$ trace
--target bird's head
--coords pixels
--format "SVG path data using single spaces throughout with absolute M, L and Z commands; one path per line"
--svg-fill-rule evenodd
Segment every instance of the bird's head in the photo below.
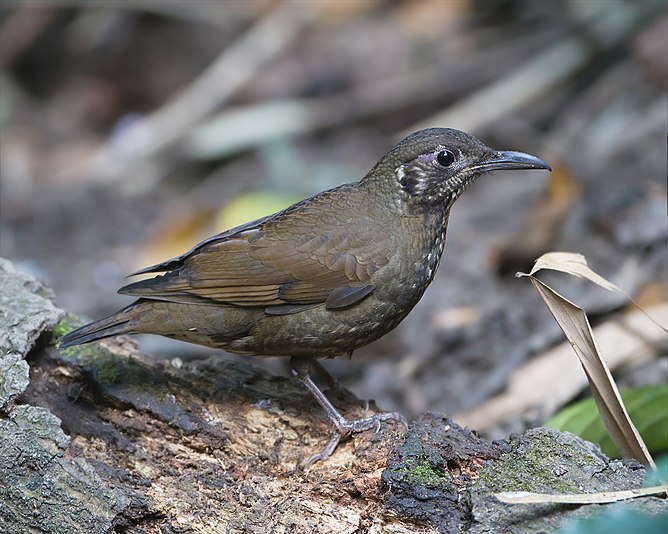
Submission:
M 413 133 L 400 142 L 383 157 L 369 174 L 369 179 L 383 175 L 385 180 L 391 176 L 394 181 L 409 197 L 424 203 L 450 204 L 481 175 L 496 170 L 541 169 L 551 170 L 550 166 L 542 160 L 534 156 L 520 152 L 493 150 L 474 137 L 462 131 L 446 128 L 430 128 Z

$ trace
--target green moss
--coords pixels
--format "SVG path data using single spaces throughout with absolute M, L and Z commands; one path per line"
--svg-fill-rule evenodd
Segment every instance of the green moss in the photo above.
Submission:
M 52 344 L 54 344 L 60 337 L 83 324 L 76 316 L 68 312 L 63 317 L 55 326 L 53 329 Z
M 423 485 L 431 487 L 435 486 L 439 486 L 443 483 L 445 476 L 444 472 L 440 472 L 427 463 L 422 463 L 414 466 L 411 472 L 412 478 Z
M 555 438 L 551 436 L 532 434 L 530 445 L 523 443 L 510 453 L 504 455 L 497 461 L 482 470 L 477 483 L 487 487 L 493 492 L 506 491 L 542 491 L 548 489 L 553 492 L 562 493 L 572 493 L 580 491 L 578 483 L 561 476 L 559 464 L 555 464 Z M 579 464 L 581 470 L 590 470 L 601 461 L 594 454 L 585 454 L 573 444 L 566 443 L 562 441 L 559 445 L 559 453 L 565 465 Z
M 516 455 L 507 455 L 501 460 L 495 463 L 489 468 L 483 469 L 478 482 L 486 484 L 493 492 L 506 491 L 536 491 L 542 488 L 548 488 L 552 491 L 559 493 L 570 493 L 579 491 L 577 485 L 565 482 L 555 474 L 551 466 L 538 463 L 533 459 Z
M 76 363 L 88 371 L 92 373 L 97 381 L 102 384 L 107 385 L 119 384 L 134 385 L 150 382 L 150 374 L 148 370 L 138 362 L 132 358 L 120 356 L 112 353 L 105 349 L 97 345 L 85 345 L 87 346 L 77 347 L 77 352 L 75 356 Z
M 60 350 L 63 359 L 72 364 L 80 367 L 94 376 L 95 380 L 104 385 L 121 384 L 141 384 L 150 381 L 150 372 L 135 359 L 112 353 L 97 343 L 75 346 Z M 56 325 L 53 330 L 52 344 L 55 344 L 58 338 L 84 323 L 73 314 L 67 313 Z
M 191 420 L 187 409 L 177 402 L 176 398 L 170 391 L 168 385 L 169 380 L 159 366 L 152 366 L 150 362 L 144 362 L 119 348 L 113 352 L 107 349 L 104 343 L 92 343 L 69 347 L 65 349 L 58 349 L 61 360 L 84 371 L 96 385 L 102 395 L 108 398 L 132 405 L 139 409 L 149 411 L 170 424 L 179 428 L 188 433 L 195 431 L 199 426 Z M 80 325 L 80 321 L 73 315 L 67 315 L 54 328 L 55 339 Z
M 400 465 L 396 466 L 393 470 L 398 479 L 407 484 L 413 486 L 420 485 L 432 489 L 439 489 L 451 483 L 452 479 L 448 472 L 433 465 L 425 457 L 419 457 Z

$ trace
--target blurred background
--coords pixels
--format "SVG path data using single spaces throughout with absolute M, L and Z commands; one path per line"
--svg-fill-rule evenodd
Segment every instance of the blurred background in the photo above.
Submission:
M 549 249 L 583 253 L 591 266 L 648 308 L 666 303 L 666 144 L 668 64 L 668 9 L 663 1 L 398 0 L 258 1 L 187 1 L 120 0 L 113 2 L 4 3 L 0 10 L 0 113 L 1 199 L 0 254 L 49 283 L 62 307 L 89 318 L 99 318 L 131 302 L 115 293 L 132 270 L 178 255 L 210 235 L 281 208 L 324 189 L 361 178 L 390 147 L 408 133 L 426 126 L 455 127 L 472 133 L 494 148 L 531 152 L 550 162 L 555 172 L 501 172 L 478 182 L 453 208 L 444 258 L 435 280 L 414 312 L 391 334 L 347 358 L 324 362 L 360 398 L 374 398 L 383 409 L 401 411 L 411 418 L 428 410 L 463 416 L 503 391 L 527 362 L 548 355 L 564 338 L 527 279 L 514 278 L 515 271 L 527 271 L 538 256 Z M 623 353 L 613 371 L 623 387 L 667 383 L 666 338 Z M 613 321 L 613 313 L 629 311 L 627 298 L 564 275 L 545 278 L 587 310 L 595 326 Z M 494 437 L 544 420 L 558 405 L 548 400 L 475 425 Z M 196 358 L 221 353 L 148 335 L 140 346 L 157 358 Z M 572 398 L 584 391 L 566 372 L 552 375 L 554 392 L 573 389 Z M 271 357 L 252 360 L 276 373 L 287 373 L 287 362 Z

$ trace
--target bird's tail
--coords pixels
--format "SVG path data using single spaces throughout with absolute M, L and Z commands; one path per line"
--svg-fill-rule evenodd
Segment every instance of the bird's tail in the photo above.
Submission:
M 139 300 L 125 308 L 103 319 L 87 324 L 68 333 L 59 338 L 58 343 L 58 348 L 64 348 L 87 343 L 97 340 L 122 334 L 135 333 L 134 326 L 136 315 L 136 310 Z

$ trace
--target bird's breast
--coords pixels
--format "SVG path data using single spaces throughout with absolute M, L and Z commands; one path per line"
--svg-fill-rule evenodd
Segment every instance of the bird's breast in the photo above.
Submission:
M 402 240 L 395 249 L 392 260 L 388 264 L 386 273 L 378 273 L 379 298 L 393 304 L 398 308 L 406 308 L 411 309 L 420 299 L 434 277 L 444 249 L 446 235 L 447 219 L 443 218 L 435 221 L 411 221 L 409 231 L 402 234 L 409 237 Z

